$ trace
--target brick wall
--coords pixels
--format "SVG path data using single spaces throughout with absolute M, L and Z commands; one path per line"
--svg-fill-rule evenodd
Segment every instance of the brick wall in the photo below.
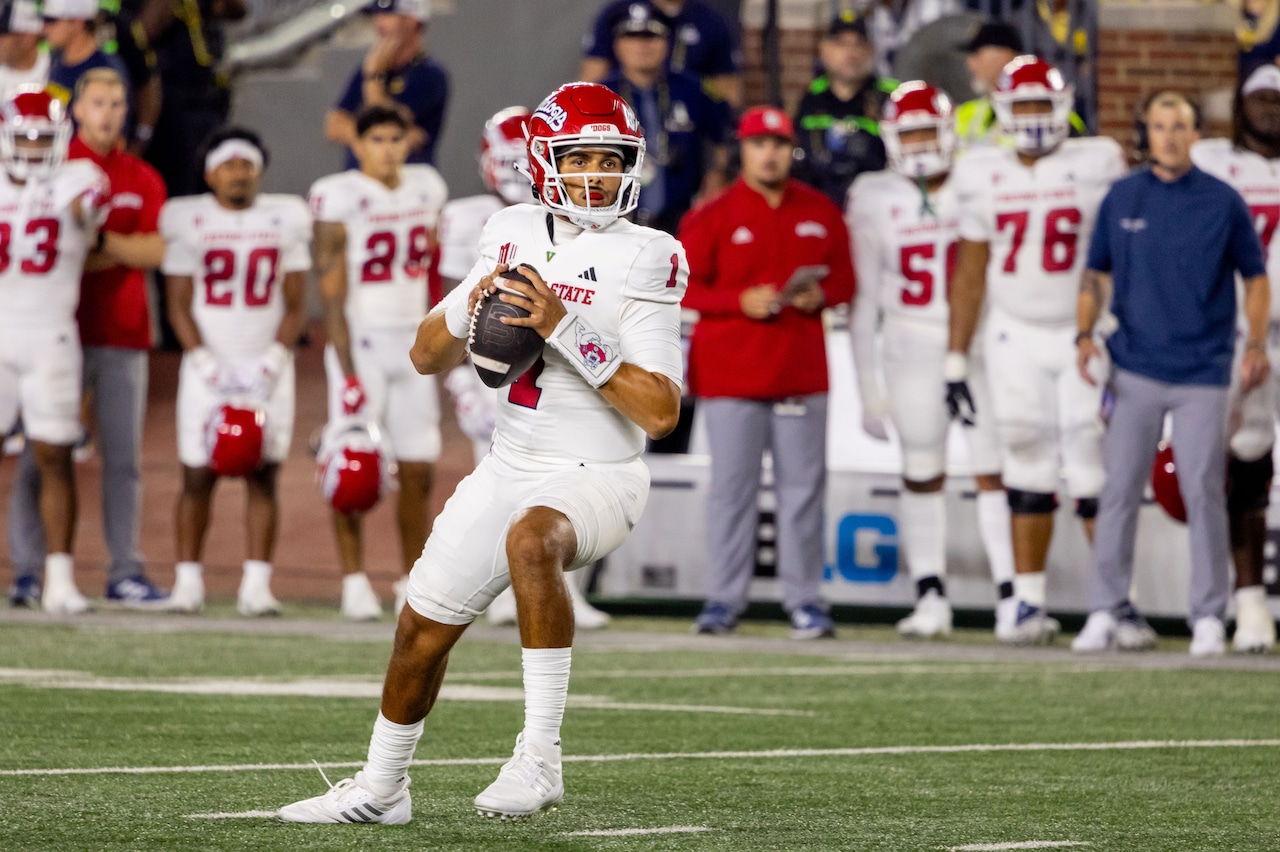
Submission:
M 814 64 L 821 32 L 830 19 L 830 4 L 825 0 L 779 0 L 780 53 L 782 68 L 783 108 L 791 114 L 814 76 Z M 765 0 L 744 0 L 741 13 L 744 72 L 744 101 L 746 105 L 762 104 L 768 100 L 769 92 L 764 70 L 763 33 L 765 14 Z

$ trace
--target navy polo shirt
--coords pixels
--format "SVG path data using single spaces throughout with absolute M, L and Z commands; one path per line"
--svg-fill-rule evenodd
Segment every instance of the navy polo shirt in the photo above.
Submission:
M 411 111 L 415 125 L 427 133 L 427 140 L 421 148 L 410 151 L 407 163 L 433 164 L 436 147 L 438 143 L 448 96 L 448 77 L 441 66 L 425 56 L 419 56 L 403 67 L 389 71 L 385 85 L 387 93 L 394 101 L 405 106 Z M 364 77 L 362 68 L 357 68 L 335 108 L 357 115 L 363 106 L 363 89 Z M 349 149 L 346 156 L 346 168 L 356 168 L 358 163 Z
M 733 31 L 723 16 L 713 8 L 695 0 L 686 0 L 678 14 L 669 20 L 671 25 L 670 44 L 667 65 L 670 70 L 687 73 L 699 77 L 711 77 L 736 73 L 741 65 Z M 584 56 L 608 60 L 612 69 L 618 67 L 613 48 L 613 26 L 633 0 L 616 0 L 603 8 L 596 18 L 591 32 L 584 36 Z
M 1237 322 L 1236 271 L 1245 279 L 1265 273 L 1264 253 L 1243 198 L 1229 185 L 1194 167 L 1187 174 L 1168 184 L 1144 168 L 1115 183 L 1102 202 L 1087 260 L 1088 268 L 1113 274 L 1113 309 L 1120 326 L 1107 345 L 1117 367 L 1166 383 L 1225 386 L 1229 384 Z

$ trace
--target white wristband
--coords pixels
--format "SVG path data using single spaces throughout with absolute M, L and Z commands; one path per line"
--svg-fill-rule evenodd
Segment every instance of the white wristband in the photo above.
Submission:
M 601 336 L 575 314 L 569 312 L 558 324 L 546 342 L 556 350 L 572 365 L 593 388 L 599 388 L 609 380 L 621 365 L 621 358 L 615 347 L 607 345 Z
M 953 382 L 965 381 L 967 377 L 968 358 L 964 353 L 948 351 L 944 361 L 944 381 Z
M 453 301 L 449 304 L 445 312 L 445 322 L 450 335 L 458 339 L 467 339 L 470 335 L 472 317 L 468 309 L 469 298 L 461 298 Z

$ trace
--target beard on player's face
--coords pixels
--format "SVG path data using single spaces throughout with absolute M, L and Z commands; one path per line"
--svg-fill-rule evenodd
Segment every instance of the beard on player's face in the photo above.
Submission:
M 1259 141 L 1269 146 L 1280 146 L 1280 92 L 1267 90 L 1250 94 L 1244 98 L 1243 107 L 1245 127 L 1249 134 Z

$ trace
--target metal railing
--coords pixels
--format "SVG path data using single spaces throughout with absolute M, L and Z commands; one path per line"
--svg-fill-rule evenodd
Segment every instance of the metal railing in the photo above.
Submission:
M 368 5 L 366 0 L 257 0 L 251 3 L 249 17 L 229 33 L 229 44 L 223 66 L 231 72 L 257 67 L 284 64 L 338 28 Z

